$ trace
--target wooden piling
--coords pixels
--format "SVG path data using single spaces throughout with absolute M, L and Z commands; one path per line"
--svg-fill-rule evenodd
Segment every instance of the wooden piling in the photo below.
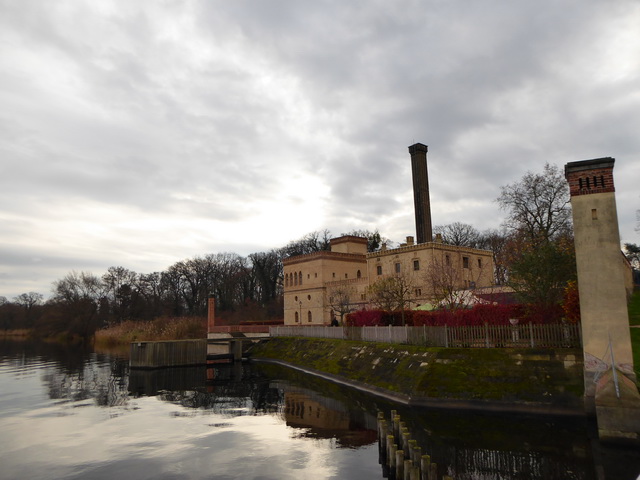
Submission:
M 421 458 L 420 464 L 421 476 L 421 480 L 429 480 L 429 475 L 431 459 L 430 455 L 422 455 Z
M 398 450 L 394 453 L 396 453 L 395 458 L 395 462 L 396 480 L 403 480 L 404 478 L 404 453 L 402 450 Z

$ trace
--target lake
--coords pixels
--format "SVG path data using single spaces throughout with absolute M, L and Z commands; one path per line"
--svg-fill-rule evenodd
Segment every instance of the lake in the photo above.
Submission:
M 51 345 L 0 341 L 0 479 L 114 479 L 382 479 L 386 473 L 379 462 L 376 423 L 376 412 L 397 409 L 419 443 L 439 465 L 439 475 L 449 474 L 456 479 L 596 479 L 603 468 L 609 478 L 635 480 L 640 472 L 638 452 L 603 448 L 595 439 L 594 426 L 582 418 L 574 419 L 452 412 L 444 410 L 409 409 L 281 367 L 257 364 L 144 371 L 130 370 L 126 358 Z

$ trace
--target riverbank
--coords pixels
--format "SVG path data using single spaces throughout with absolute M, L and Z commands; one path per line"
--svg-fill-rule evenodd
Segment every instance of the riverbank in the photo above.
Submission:
M 276 338 L 252 347 L 250 354 L 252 359 L 284 365 L 391 400 L 408 405 L 448 408 L 492 410 L 569 415 L 584 415 L 582 350 L 578 349 L 478 349 L 438 348 L 319 339 L 287 338 Z

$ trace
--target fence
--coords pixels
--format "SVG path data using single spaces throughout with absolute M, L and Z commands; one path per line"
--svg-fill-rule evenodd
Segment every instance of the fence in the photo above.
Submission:
M 529 324 L 522 325 L 501 325 L 461 326 L 452 327 L 446 326 L 409 326 L 339 327 L 317 326 L 278 326 L 270 328 L 270 336 L 275 337 L 291 336 L 338 339 L 444 347 L 486 348 L 513 347 L 573 348 L 582 346 L 581 330 L 578 324 Z

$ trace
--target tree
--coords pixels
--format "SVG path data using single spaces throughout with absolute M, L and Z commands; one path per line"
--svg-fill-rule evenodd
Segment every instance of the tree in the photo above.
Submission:
M 367 252 L 373 252 L 379 250 L 382 244 L 389 241 L 387 239 L 382 237 L 377 229 L 373 232 L 369 230 L 363 229 L 358 230 L 353 230 L 347 233 L 340 234 L 343 236 L 348 235 L 362 237 L 367 238 Z
M 469 247 L 473 248 L 477 248 L 480 241 L 481 234 L 476 228 L 471 225 L 459 222 L 455 222 L 450 224 L 435 226 L 433 230 L 435 234 L 440 234 L 444 243 L 452 245 Z
M 411 277 L 405 274 L 399 274 L 383 276 L 374 283 L 369 286 L 368 291 L 370 301 L 380 309 L 394 313 L 400 311 L 401 315 L 401 325 L 405 325 L 405 318 L 404 311 L 409 308 L 412 299 L 414 288 L 413 281 Z
M 566 181 L 558 168 L 545 163 L 542 175 L 527 172 L 519 182 L 502 187 L 500 196 L 497 200 L 501 208 L 508 211 L 504 226 L 510 233 L 507 245 L 508 283 L 518 294 L 523 301 L 545 306 L 559 303 L 562 299 L 562 293 L 568 282 L 576 278 L 575 259 L 575 252 L 573 244 L 569 189 Z
M 108 270 L 102 277 L 102 280 L 114 323 L 119 323 L 131 317 L 131 312 L 136 292 L 135 288 L 138 275 L 137 273 L 120 266 L 116 267 L 111 266 Z
M 43 295 L 39 293 L 33 292 L 24 293 L 14 297 L 14 302 L 22 307 L 27 310 L 31 310 L 35 306 L 41 304 L 43 299 Z
M 320 251 L 330 250 L 330 243 L 331 235 L 328 229 L 324 229 L 326 230 L 310 232 L 300 239 L 295 241 L 289 242 L 283 249 L 284 256 L 287 257 L 302 255 Z
M 39 326 L 43 333 L 57 334 L 63 332 L 78 336 L 85 342 L 91 340 L 101 323 L 100 309 L 104 295 L 104 285 L 100 278 L 89 272 L 79 272 L 72 271 L 63 278 L 53 283 L 53 298 L 48 302 L 46 314 L 42 316 Z
M 572 238 L 571 237 L 554 242 L 547 242 L 537 246 L 526 246 L 517 254 L 517 258 L 511 265 L 509 284 L 524 302 L 547 307 L 561 302 L 563 298 L 563 292 L 569 282 L 576 279 L 575 253 Z
M 508 276 L 508 253 L 507 249 L 509 238 L 507 232 L 489 229 L 480 234 L 477 248 L 488 250 L 492 252 L 494 268 L 494 278 L 496 285 L 506 285 Z
M 534 244 L 551 241 L 571 231 L 571 216 L 569 191 L 567 182 L 558 167 L 547 163 L 544 167 L 542 175 L 527 172 L 519 182 L 501 187 L 501 195 L 497 200 L 502 210 L 507 210 L 507 217 L 504 222 L 504 226 L 509 230 L 524 236 Z
M 326 293 L 328 300 L 327 304 L 333 313 L 339 315 L 339 323 L 342 325 L 346 314 L 353 312 L 357 308 L 357 303 L 353 301 L 356 292 L 352 285 L 340 285 L 340 284 L 328 288 Z

